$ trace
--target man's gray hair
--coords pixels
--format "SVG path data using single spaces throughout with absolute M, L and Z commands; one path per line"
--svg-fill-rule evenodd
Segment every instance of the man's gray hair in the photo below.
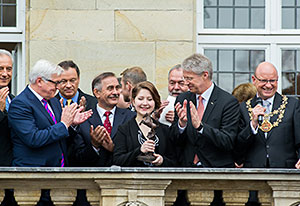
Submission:
M 207 71 L 209 76 L 210 81 L 211 80 L 213 75 L 212 64 L 210 60 L 205 56 L 201 54 L 194 54 L 184 60 L 182 64 L 182 67 L 184 71 L 193 72 L 198 75 L 200 75 L 205 71 Z
M 0 49 L 0 56 L 7 55 L 5 56 L 9 56 L 13 64 L 13 58 L 10 52 L 4 49 Z
M 53 74 L 60 75 L 64 71 L 61 67 L 46 60 L 42 59 L 40 60 L 38 60 L 32 68 L 29 74 L 29 82 L 32 84 L 40 77 L 48 79 L 52 79 L 51 78 Z
M 174 66 L 169 70 L 168 75 L 168 80 L 170 76 L 170 73 L 174 70 L 178 70 L 182 69 L 182 68 L 181 64 L 178 64 Z

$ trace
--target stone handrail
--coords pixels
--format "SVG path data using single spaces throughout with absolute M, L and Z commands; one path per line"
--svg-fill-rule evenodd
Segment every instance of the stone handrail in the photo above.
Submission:
M 35 205 L 39 199 L 41 189 L 50 189 L 52 200 L 56 206 L 63 206 L 72 205 L 75 200 L 77 189 L 86 189 L 89 202 L 94 206 L 121 206 L 138 205 L 161 206 L 165 205 L 170 206 L 174 203 L 177 195 L 177 190 L 187 190 L 190 205 L 209 205 L 213 200 L 214 194 L 214 190 L 223 190 L 223 199 L 227 206 L 234 206 L 245 205 L 248 199 L 249 190 L 254 190 L 258 191 L 258 197 L 262 206 L 296 206 L 300 205 L 300 171 L 295 169 L 258 169 L 192 168 L 129 168 L 113 166 L 106 168 L 35 168 L 0 167 L 0 202 L 3 198 L 4 194 L 4 189 L 14 189 L 15 198 L 19 205 L 23 206 Z

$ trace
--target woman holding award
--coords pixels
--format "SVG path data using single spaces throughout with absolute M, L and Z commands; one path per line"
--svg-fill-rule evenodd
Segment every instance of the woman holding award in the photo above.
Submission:
M 160 96 L 157 90 L 153 84 L 147 81 L 137 84 L 132 91 L 132 103 L 137 113 L 136 117 L 132 119 L 118 128 L 118 131 L 114 139 L 115 144 L 113 158 L 113 164 L 121 166 L 176 166 L 174 147 L 168 135 L 170 134 L 169 127 L 159 122 L 151 117 L 153 112 L 159 109 L 161 105 Z

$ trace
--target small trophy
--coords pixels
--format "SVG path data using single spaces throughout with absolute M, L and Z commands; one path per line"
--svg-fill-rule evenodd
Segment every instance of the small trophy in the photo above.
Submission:
M 155 140 L 155 128 L 157 128 L 159 124 L 158 123 L 156 120 L 152 119 L 150 115 L 148 113 L 144 115 L 145 119 L 146 120 L 142 120 L 139 125 L 144 124 L 147 126 L 151 129 L 147 135 L 146 139 Z M 156 158 L 153 154 L 153 152 L 147 152 L 149 153 L 142 154 L 137 157 L 138 160 L 141 161 L 150 163 L 156 159 Z

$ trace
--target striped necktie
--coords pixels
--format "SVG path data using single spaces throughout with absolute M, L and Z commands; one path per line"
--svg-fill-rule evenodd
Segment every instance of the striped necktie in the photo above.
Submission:
M 48 103 L 46 99 L 43 99 L 41 100 L 46 110 L 49 114 L 55 124 L 57 124 L 57 122 L 54 115 L 53 115 L 48 106 Z M 65 166 L 64 155 L 62 152 L 61 156 L 61 160 L 60 163 L 61 167 L 64 167 Z

